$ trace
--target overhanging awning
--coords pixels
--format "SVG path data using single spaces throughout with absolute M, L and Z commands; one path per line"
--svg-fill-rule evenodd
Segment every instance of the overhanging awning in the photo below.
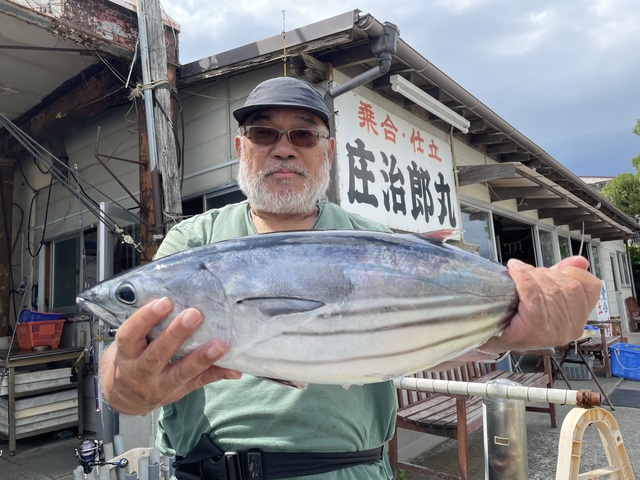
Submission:
M 458 183 L 462 187 L 483 182 L 489 187 L 491 203 L 515 200 L 518 212 L 536 210 L 539 219 L 551 219 L 556 226 L 562 225 L 567 226 L 569 230 L 577 230 L 602 241 L 626 239 L 632 237 L 635 232 L 627 226 L 617 222 L 603 210 L 602 204 L 591 205 L 540 173 L 518 162 L 512 162 L 492 165 L 470 166 L 458 166 Z

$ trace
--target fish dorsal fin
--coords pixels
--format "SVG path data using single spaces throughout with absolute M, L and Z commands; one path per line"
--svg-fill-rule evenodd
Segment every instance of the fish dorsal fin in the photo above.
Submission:
M 309 299 L 290 297 L 252 297 L 240 300 L 237 303 L 245 307 L 255 308 L 261 312 L 264 316 L 271 317 L 282 315 L 286 315 L 310 311 L 323 307 L 325 303 Z

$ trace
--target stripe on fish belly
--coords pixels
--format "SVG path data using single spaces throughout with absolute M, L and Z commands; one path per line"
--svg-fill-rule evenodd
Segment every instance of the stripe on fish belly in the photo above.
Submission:
M 249 373 L 259 365 L 259 371 L 267 371 L 269 377 L 292 379 L 299 382 L 357 384 L 386 380 L 432 367 L 480 344 L 503 329 L 513 313 L 517 300 L 512 296 L 491 297 L 492 302 L 476 304 L 465 302 L 452 296 L 419 298 L 414 300 L 406 299 L 395 304 L 393 309 L 380 309 L 378 303 L 385 301 L 378 299 L 370 303 L 350 304 L 336 316 L 327 313 L 298 324 L 294 328 L 252 345 L 232 361 Z M 472 294 L 471 299 L 480 300 Z
M 397 303 L 392 310 L 382 310 L 365 303 L 359 311 L 353 304 L 338 313 L 321 313 L 314 317 L 301 322 L 292 321 L 291 327 L 251 345 L 251 349 L 272 348 L 279 353 L 279 358 L 290 355 L 294 360 L 303 354 L 305 342 L 321 344 L 327 342 L 360 340 L 364 343 L 383 342 L 393 344 L 393 340 L 406 338 L 408 343 L 418 342 L 416 349 L 426 349 L 441 341 L 449 342 L 461 337 L 480 335 L 488 336 L 501 330 L 508 319 L 505 315 L 513 301 L 513 298 L 504 298 L 502 302 L 494 302 L 490 304 L 469 304 L 456 306 L 438 299 L 425 298 L 415 302 L 405 301 L 402 309 Z M 280 340 L 293 348 L 282 349 L 268 343 Z M 432 340 L 434 335 L 441 335 L 437 340 Z M 446 337 L 442 337 L 442 332 L 449 332 Z M 329 355 L 331 350 L 321 350 Z
M 314 320 L 319 320 L 299 326 L 304 328 L 283 331 L 281 335 L 316 336 L 325 336 L 371 334 L 393 330 L 399 330 L 416 327 L 424 329 L 449 324 L 453 322 L 470 323 L 469 318 L 480 317 L 490 315 L 494 327 L 497 331 L 503 320 L 500 316 L 508 311 L 513 301 L 513 297 L 499 296 L 491 303 L 455 305 L 455 297 L 449 296 L 442 298 L 427 297 L 413 300 L 407 299 L 396 300 L 392 308 L 384 308 L 379 298 L 361 305 L 359 310 L 353 303 L 340 310 L 339 317 L 332 313 L 318 314 Z M 334 325 L 327 325 L 327 321 L 334 321 Z M 314 325 L 319 328 L 313 330 Z

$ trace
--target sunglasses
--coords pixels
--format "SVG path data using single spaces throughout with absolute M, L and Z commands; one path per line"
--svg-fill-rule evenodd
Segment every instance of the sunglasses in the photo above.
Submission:
M 313 129 L 299 128 L 287 130 L 281 130 L 273 127 L 263 126 L 242 126 L 240 129 L 241 134 L 250 140 L 253 144 L 264 146 L 268 146 L 276 144 L 280 139 L 283 134 L 286 134 L 289 142 L 294 146 L 307 148 L 314 147 L 318 144 L 320 138 L 329 138 L 329 135 L 326 135 L 317 130 Z

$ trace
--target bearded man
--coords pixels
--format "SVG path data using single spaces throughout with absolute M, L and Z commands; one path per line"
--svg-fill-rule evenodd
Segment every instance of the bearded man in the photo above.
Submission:
M 185 309 L 152 343 L 147 341 L 147 333 L 168 315 L 173 306 L 166 297 L 142 307 L 120 327 L 115 340 L 102 356 L 100 371 L 104 398 L 112 408 L 126 414 L 143 414 L 162 406 L 158 425 L 157 446 L 163 454 L 178 457 L 177 480 L 256 479 L 302 478 L 306 480 L 391 480 L 393 476 L 384 446 L 394 434 L 397 395 L 391 381 L 344 388 L 332 385 L 310 385 L 304 389 L 289 388 L 264 379 L 216 367 L 214 363 L 224 355 L 227 347 L 216 339 L 178 360 L 174 355 L 184 341 L 201 325 L 202 315 L 194 308 Z M 248 200 L 209 211 L 181 222 L 168 233 L 156 257 L 217 241 L 270 232 L 321 229 L 348 229 L 389 231 L 387 227 L 344 210 L 325 200 L 336 141 L 330 134 L 330 114 L 320 94 L 310 85 L 294 78 L 275 78 L 259 84 L 248 97 L 244 106 L 234 111 L 240 129 L 234 143 L 239 159 L 238 183 Z M 587 272 L 585 258 L 573 257 L 550 269 L 536 269 L 516 261 L 508 265 L 521 297 L 517 315 L 500 337 L 493 337 L 478 349 L 476 357 L 490 360 L 511 349 L 520 351 L 552 344 L 564 344 L 579 336 L 600 292 L 600 281 Z M 575 312 L 569 319 L 553 314 L 559 311 Z

